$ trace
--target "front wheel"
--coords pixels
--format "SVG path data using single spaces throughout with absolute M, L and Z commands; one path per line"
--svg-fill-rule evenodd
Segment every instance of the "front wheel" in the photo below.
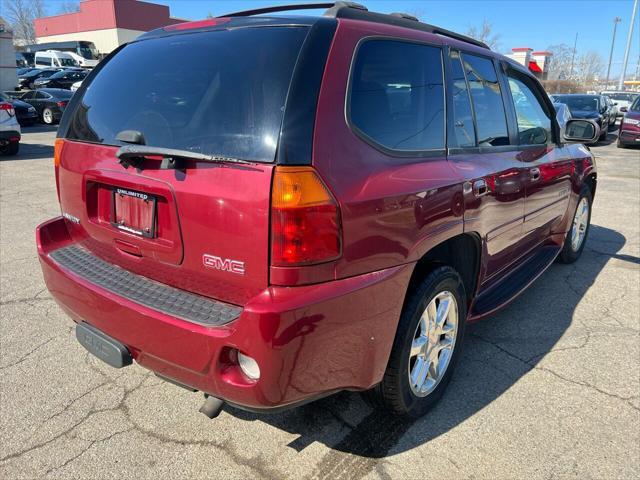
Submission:
M 589 231 L 591 214 L 592 196 L 590 189 L 585 185 L 581 192 L 575 212 L 570 230 L 566 236 L 562 251 L 559 256 L 559 260 L 563 263 L 569 264 L 575 262 L 581 255 L 585 245 Z
M 438 402 L 450 380 L 461 349 L 466 323 L 466 297 L 464 287 L 460 277 L 454 269 L 445 266 L 434 269 L 410 292 L 401 316 L 387 367 L 381 383 L 368 393 L 369 397 L 376 404 L 398 415 L 415 418 L 422 416 Z

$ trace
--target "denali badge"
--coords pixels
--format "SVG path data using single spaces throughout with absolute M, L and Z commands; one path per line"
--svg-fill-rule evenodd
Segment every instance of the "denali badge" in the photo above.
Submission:
M 73 223 L 78 224 L 80 224 L 80 219 L 68 213 L 64 212 L 62 214 L 64 218 L 65 218 Z
M 245 269 L 244 262 L 228 259 L 223 259 L 217 256 L 207 254 L 203 254 L 203 264 L 208 267 L 237 274 L 244 275 Z

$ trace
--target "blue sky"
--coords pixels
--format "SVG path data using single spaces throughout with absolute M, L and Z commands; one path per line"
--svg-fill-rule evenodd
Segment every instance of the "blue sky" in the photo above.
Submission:
M 614 16 L 623 18 L 618 28 L 612 66 L 612 75 L 618 73 L 621 68 L 633 4 L 632 0 L 451 0 L 397 0 L 393 1 L 373 0 L 358 0 L 372 10 L 383 12 L 404 11 L 418 15 L 423 21 L 463 33 L 472 25 L 480 25 L 484 17 L 493 24 L 495 32 L 500 34 L 499 51 L 506 53 L 513 47 L 530 47 L 539 51 L 553 44 L 565 43 L 572 46 L 577 31 L 578 35 L 577 50 L 579 54 L 594 49 L 608 62 Z M 210 12 L 215 15 L 262 6 L 306 2 L 295 0 L 148 0 L 170 6 L 172 16 L 187 19 L 202 19 Z M 634 72 L 640 54 L 640 13 L 636 18 L 628 72 Z

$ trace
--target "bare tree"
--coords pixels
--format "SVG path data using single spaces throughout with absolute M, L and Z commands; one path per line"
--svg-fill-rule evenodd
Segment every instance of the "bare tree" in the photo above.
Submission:
M 548 46 L 546 50 L 553 54 L 550 60 L 550 64 L 548 76 L 548 80 L 568 80 L 571 72 L 571 65 L 573 53 L 573 48 L 566 44 L 565 43 Z
M 598 81 L 602 74 L 605 64 L 603 57 L 598 53 L 594 51 L 589 51 L 580 56 L 577 62 L 577 70 L 578 77 L 583 84 L 590 84 Z
M 494 50 L 498 48 L 500 44 L 500 34 L 493 34 L 493 28 L 491 23 L 486 19 L 484 19 L 480 27 L 472 26 L 469 27 L 466 33 L 466 35 L 487 44 L 490 48 Z
M 19 44 L 26 44 L 35 43 L 36 39 L 34 23 L 34 20 L 45 15 L 44 0 L 4 0 L 4 6 L 3 11 L 6 18 L 13 28 L 14 36 L 14 41 Z
M 58 8 L 58 12 L 61 14 L 68 13 L 73 13 L 78 12 L 80 8 L 79 3 L 79 1 L 69 0 L 65 0 L 60 3 L 60 4 Z

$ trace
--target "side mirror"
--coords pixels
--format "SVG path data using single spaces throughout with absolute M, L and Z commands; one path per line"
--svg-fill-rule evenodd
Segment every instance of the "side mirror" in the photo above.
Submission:
M 614 101 L 613 106 L 617 106 L 618 104 L 619 103 L 615 102 Z
M 564 135 L 565 141 L 575 143 L 591 143 L 596 141 L 600 134 L 600 129 L 594 121 L 583 119 L 572 119 L 567 122 Z
M 628 111 L 628 107 L 624 106 L 620 108 L 619 111 L 623 113 L 626 113 Z

